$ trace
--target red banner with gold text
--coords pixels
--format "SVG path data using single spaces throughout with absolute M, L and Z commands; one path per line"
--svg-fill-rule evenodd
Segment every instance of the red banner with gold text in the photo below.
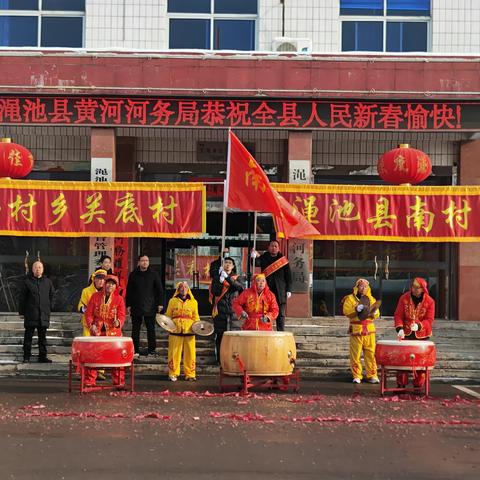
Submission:
M 53 236 L 78 237 L 82 236 L 155 237 L 188 237 L 197 236 L 205 232 L 206 221 L 205 200 L 205 186 L 201 183 L 126 183 L 33 181 L 1 179 L 0 184 L 0 235 Z
M 415 242 L 480 242 L 480 186 L 440 187 L 325 185 L 271 184 L 290 203 L 301 212 L 316 229 L 319 234 L 307 237 L 312 239 L 381 240 Z

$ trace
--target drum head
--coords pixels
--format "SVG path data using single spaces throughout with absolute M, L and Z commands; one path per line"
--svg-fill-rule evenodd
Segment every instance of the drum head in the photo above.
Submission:
M 176 330 L 176 326 L 172 319 L 169 317 L 163 314 L 156 314 L 156 321 L 159 326 L 170 333 L 172 333 Z
M 208 336 L 212 334 L 214 330 L 214 327 L 212 323 L 205 321 L 197 321 L 192 324 L 191 328 L 193 332 L 197 335 L 202 336 Z

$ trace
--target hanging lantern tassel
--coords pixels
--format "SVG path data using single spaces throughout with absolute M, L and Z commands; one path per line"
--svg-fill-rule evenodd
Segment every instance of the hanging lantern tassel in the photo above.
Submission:
M 389 151 L 382 155 L 378 162 L 377 166 L 378 174 L 384 181 L 394 184 L 416 184 L 421 182 L 427 178 L 431 174 L 432 168 L 430 158 L 422 151 L 412 148 L 407 144 L 400 144 L 398 148 Z
M 8 177 L 17 179 L 27 176 L 32 170 L 34 162 L 32 153 L 29 150 L 22 146 L 11 142 L 11 138 L 2 138 L 0 142 L 0 177 Z

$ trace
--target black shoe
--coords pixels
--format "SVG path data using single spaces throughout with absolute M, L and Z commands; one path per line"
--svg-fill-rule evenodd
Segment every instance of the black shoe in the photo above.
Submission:
M 23 363 L 30 363 L 30 357 L 24 357 L 23 359 Z
M 38 359 L 38 362 L 41 363 L 52 363 L 52 360 L 47 357 L 42 357 Z

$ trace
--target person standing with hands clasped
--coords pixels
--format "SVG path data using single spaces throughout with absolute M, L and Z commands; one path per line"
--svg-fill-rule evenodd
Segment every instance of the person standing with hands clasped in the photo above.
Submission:
M 355 283 L 352 294 L 348 295 L 342 299 L 342 306 L 344 315 L 350 320 L 349 332 L 350 336 L 350 365 L 353 378 L 353 383 L 360 384 L 363 377 L 362 373 L 361 356 L 363 351 L 367 381 L 370 383 L 379 383 L 375 353 L 376 344 L 374 319 L 378 318 L 380 314 L 375 298 L 372 295 L 368 280 L 360 278 Z
M 412 282 L 410 290 L 402 295 L 399 299 L 394 315 L 394 323 L 397 333 L 398 340 L 428 340 L 432 335 L 432 326 L 434 321 L 435 311 L 435 302 L 428 292 L 428 285 L 425 279 L 417 277 Z M 424 372 L 416 372 L 413 381 L 414 387 L 420 388 L 424 385 L 426 376 Z M 397 384 L 399 388 L 404 388 L 408 382 L 408 373 L 402 372 L 397 374 Z
M 126 300 L 127 312 L 131 315 L 132 321 L 132 338 L 134 346 L 135 358 L 138 358 L 140 351 L 140 332 L 143 320 L 146 326 L 148 346 L 147 355 L 156 355 L 155 315 L 163 310 L 163 301 L 164 293 L 159 274 L 150 268 L 149 263 L 149 257 L 143 253 L 138 256 L 138 265 L 136 269 L 130 273 L 128 280 L 126 295 Z
M 223 261 L 223 266 L 220 265 L 220 259 L 211 263 L 210 269 L 212 281 L 210 287 L 210 302 L 212 305 L 212 316 L 214 324 L 215 342 L 215 353 L 217 362 L 220 362 L 220 346 L 224 332 L 231 328 L 231 324 L 234 314 L 232 307 L 233 300 L 243 291 L 243 287 L 236 272 L 235 260 L 231 257 L 225 257 Z
M 26 363 L 30 362 L 31 350 L 33 335 L 37 328 L 39 353 L 38 361 L 41 363 L 49 363 L 53 362 L 47 356 L 47 347 L 46 332 L 50 324 L 50 315 L 54 292 L 53 283 L 43 275 L 44 271 L 44 264 L 40 261 L 35 261 L 32 266 L 32 273 L 25 278 L 24 284 L 19 299 L 19 315 L 24 317 L 24 325 L 23 362 Z
M 267 251 L 260 255 L 256 250 L 252 250 L 251 255 L 252 258 L 258 258 L 261 270 L 265 276 L 269 289 L 275 296 L 279 309 L 279 313 L 276 321 L 277 331 L 284 331 L 285 327 L 285 321 L 286 303 L 291 295 L 292 275 L 288 260 L 279 250 L 279 243 L 276 239 L 269 242 Z
M 243 291 L 233 302 L 232 308 L 239 319 L 243 320 L 242 330 L 253 330 L 272 331 L 273 321 L 278 317 L 279 309 L 275 297 L 268 287 L 264 274 L 257 274 L 251 287 Z

